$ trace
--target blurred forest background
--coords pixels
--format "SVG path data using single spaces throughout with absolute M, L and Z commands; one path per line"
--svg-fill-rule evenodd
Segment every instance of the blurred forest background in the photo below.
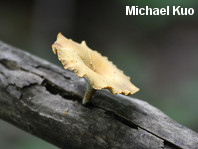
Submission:
M 198 18 L 197 14 L 198 8 L 198 0 L 149 0 L 105 0 L 83 0 L 25 0 L 16 1 L 8 0 L 4 1 L 0 0 L 0 40 L 17 47 L 26 50 L 31 53 L 48 60 L 62 67 L 56 56 L 52 53 L 51 46 L 56 39 L 56 35 L 60 32 L 67 37 L 79 42 L 86 40 L 88 46 L 100 52 L 111 60 L 129 76 L 134 84 L 138 86 L 141 90 L 132 96 L 146 101 L 158 108 L 178 122 L 198 132 Z M 45 149 L 55 149 L 55 147 L 42 140 L 24 132 L 13 126 L 0 120 L 0 148 L 13 149 Z M 125 16 L 125 5 L 136 5 L 140 7 L 148 6 L 151 7 L 159 7 L 174 6 L 191 7 L 195 9 L 195 16 Z

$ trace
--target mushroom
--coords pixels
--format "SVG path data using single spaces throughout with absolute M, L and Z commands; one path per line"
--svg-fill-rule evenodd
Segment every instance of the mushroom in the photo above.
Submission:
M 124 75 L 123 71 L 119 70 L 113 63 L 96 51 L 92 50 L 86 45 L 85 41 L 82 41 L 80 44 L 64 37 L 61 33 L 59 33 L 55 42 L 52 46 L 52 49 L 54 53 L 58 55 L 58 59 L 60 60 L 62 64 L 65 69 L 69 69 L 75 72 L 75 74 L 79 77 L 84 77 L 86 81 L 87 85 L 87 89 L 82 102 L 83 105 L 89 103 L 96 90 L 104 89 L 108 89 L 110 90 L 112 94 L 120 94 L 129 95 L 133 94 L 139 90 L 139 89 L 130 82 L 130 77 Z

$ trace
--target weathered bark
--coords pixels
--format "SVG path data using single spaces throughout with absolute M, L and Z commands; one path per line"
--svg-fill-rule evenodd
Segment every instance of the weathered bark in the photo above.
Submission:
M 92 102 L 94 104 L 88 107 L 82 106 L 81 101 L 86 88 L 85 81 L 81 78 L 76 77 L 72 72 L 64 70 L 46 61 L 36 57 L 26 52 L 21 51 L 4 43 L 0 42 L 0 117 L 5 120 L 41 138 L 62 148 L 81 148 L 87 149 L 115 148 L 119 149 L 140 148 L 198 148 L 198 134 L 176 122 L 154 107 L 143 101 L 125 96 L 111 94 L 106 90 L 97 91 Z

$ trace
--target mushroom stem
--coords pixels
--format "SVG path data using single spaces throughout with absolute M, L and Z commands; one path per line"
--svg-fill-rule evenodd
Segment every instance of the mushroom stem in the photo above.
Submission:
M 85 105 L 91 101 L 91 99 L 95 93 L 97 91 L 93 88 L 92 87 L 87 79 L 85 78 L 87 86 L 87 89 L 83 98 L 82 103 L 84 105 Z

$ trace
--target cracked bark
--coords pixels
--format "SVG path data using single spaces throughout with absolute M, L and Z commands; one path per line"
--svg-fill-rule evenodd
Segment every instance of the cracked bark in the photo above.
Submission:
M 84 80 L 75 76 L 72 72 L 64 70 L 46 61 L 1 42 L 0 43 L 0 118 L 13 124 L 24 130 L 37 136 L 61 148 L 92 148 L 96 149 L 107 148 L 119 149 L 140 148 L 198 148 L 198 134 L 191 130 L 179 124 L 154 107 L 143 101 L 129 97 L 118 95 L 111 95 L 107 90 L 98 91 L 94 97 L 92 102 L 92 106 L 86 107 L 81 105 L 81 101 L 85 91 L 86 86 Z

